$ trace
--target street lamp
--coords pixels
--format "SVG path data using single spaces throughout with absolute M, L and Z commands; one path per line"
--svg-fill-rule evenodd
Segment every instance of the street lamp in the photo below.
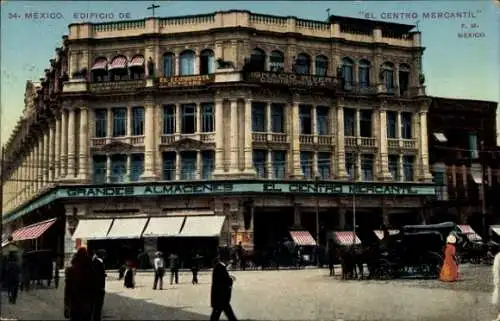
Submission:
M 320 240 L 320 233 L 319 214 L 319 196 L 317 192 L 316 194 L 316 209 L 315 213 L 316 219 L 316 255 L 315 255 L 317 266 L 320 266 L 319 252 Z M 318 181 L 322 178 L 319 174 L 315 176 L 316 186 L 318 186 Z

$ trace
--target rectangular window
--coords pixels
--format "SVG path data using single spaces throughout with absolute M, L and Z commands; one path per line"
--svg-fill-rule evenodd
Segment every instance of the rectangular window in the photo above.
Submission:
M 372 137 L 372 111 L 370 110 L 361 110 L 360 113 L 360 136 L 363 137 Z
M 313 172 L 314 174 L 313 168 L 314 164 L 313 163 L 313 153 L 311 152 L 301 151 L 300 154 L 300 161 L 301 167 L 303 174 L 306 179 L 313 179 Z
M 176 107 L 175 105 L 167 105 L 165 106 L 164 107 L 164 113 L 163 118 L 164 116 L 163 127 L 163 134 L 166 135 L 171 135 L 175 133 L 175 122 L 176 117 L 175 113 Z
M 284 133 L 284 105 L 282 104 L 272 104 L 271 107 L 271 120 L 272 132 L 277 133 Z
M 212 174 L 214 170 L 215 165 L 214 158 L 215 160 L 215 155 L 214 151 L 202 151 L 202 179 L 207 180 L 212 178 Z
M 352 153 L 346 153 L 345 156 L 345 164 L 347 175 L 348 175 L 349 179 L 354 180 L 356 179 L 357 173 L 356 175 L 357 169 L 357 159 L 356 154 Z
M 182 123 L 181 128 L 181 133 L 186 134 L 192 134 L 196 132 L 196 104 L 182 104 L 181 107 L 181 114 L 182 120 L 181 118 Z
M 400 95 L 403 95 L 408 91 L 409 87 L 409 72 L 407 71 L 400 71 L 399 74 L 399 85 Z
M 404 180 L 407 181 L 413 181 L 414 179 L 414 156 L 403 156 L 403 162 Z
M 354 109 L 346 108 L 344 108 L 344 135 L 348 137 L 353 137 L 357 135 L 355 133 L 356 129 L 355 122 L 356 114 Z
M 127 156 L 125 155 L 112 155 L 111 158 L 111 177 L 110 181 L 113 183 L 122 183 L 126 182 L 127 172 Z
M 283 179 L 285 178 L 286 166 L 286 151 L 273 151 L 272 153 L 273 161 L 272 159 L 273 171 L 273 178 L 276 179 Z
M 252 131 L 255 132 L 266 132 L 266 105 L 265 103 L 257 102 L 253 102 L 252 105 Z
M 300 133 L 304 135 L 311 135 L 312 133 L 312 120 L 311 113 L 312 107 L 308 105 L 301 105 L 300 104 L 299 109 L 300 127 L 301 131 Z
M 95 111 L 95 137 L 99 138 L 106 137 L 107 135 L 107 110 L 105 109 L 99 109 Z
M 181 180 L 195 180 L 196 178 L 196 168 L 197 170 L 196 162 L 197 154 L 198 153 L 189 151 L 190 152 L 182 152 L 181 155 Z
M 399 155 L 389 155 L 388 158 L 388 163 L 389 171 L 391 174 L 393 180 L 396 181 L 400 181 L 399 168 Z
M 393 93 L 394 82 L 393 77 L 393 71 L 391 70 L 386 69 L 383 73 L 384 75 L 384 81 L 386 89 L 388 93 Z
M 175 75 L 174 60 L 175 59 L 173 54 L 168 54 L 166 55 L 165 55 L 163 60 L 164 66 L 164 76 L 167 77 L 171 77 Z
M 403 139 L 411 139 L 413 138 L 412 127 L 412 114 L 408 112 L 402 112 L 401 115 L 401 123 L 402 121 L 401 128 L 401 135 Z
M 362 178 L 363 181 L 372 181 L 374 180 L 373 176 L 374 168 L 374 156 L 371 154 L 363 154 L 361 158 L 361 162 Z
M 360 88 L 368 88 L 369 86 L 369 66 L 360 66 L 359 69 L 359 84 Z
M 472 133 L 470 134 L 469 135 L 469 144 L 470 156 L 472 159 L 476 159 L 479 158 L 478 147 L 478 143 L 477 134 L 473 133 Z
M 353 67 L 350 65 L 343 65 L 342 68 L 342 74 L 344 83 L 344 87 L 352 88 L 353 78 Z
M 126 134 L 127 113 L 127 109 L 125 108 L 114 108 L 113 111 L 113 135 L 114 137 L 125 136 Z
M 142 107 L 134 107 L 132 111 L 133 118 L 132 119 L 132 135 L 135 136 L 140 136 L 144 135 L 144 108 Z
M 163 154 L 163 165 L 162 163 L 163 180 L 169 180 L 167 181 L 175 180 L 176 170 L 176 153 L 174 152 L 166 152 L 164 153 Z
M 211 103 L 202 103 L 201 105 L 202 127 L 202 132 L 214 132 L 214 105 Z
M 388 111 L 386 115 L 387 115 L 387 138 L 397 138 L 397 113 L 393 111 Z
M 104 155 L 97 155 L 93 156 L 93 184 L 105 184 L 106 182 L 106 169 L 107 157 Z
M 257 173 L 257 176 L 262 178 L 266 178 L 266 165 L 267 151 L 265 150 L 254 150 L 253 153 L 253 163 Z
M 132 154 L 131 157 L 131 166 L 130 181 L 139 181 L 140 177 L 143 173 L 144 169 L 144 154 Z
M 320 152 L 322 153 L 318 153 L 318 166 L 317 164 L 318 169 L 318 173 L 321 178 L 321 179 L 326 180 L 331 178 L 331 155 L 330 153 Z
M 320 135 L 329 135 L 329 108 L 327 107 L 318 107 L 316 108 L 317 128 L 317 134 Z

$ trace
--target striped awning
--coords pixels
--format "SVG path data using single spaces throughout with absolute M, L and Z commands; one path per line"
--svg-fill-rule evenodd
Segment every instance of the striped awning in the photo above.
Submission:
M 303 230 L 301 231 L 289 231 L 291 237 L 296 245 L 303 246 L 316 246 L 316 242 L 315 240 L 308 231 Z
M 107 60 L 104 58 L 100 58 L 102 59 L 97 59 L 94 63 L 91 69 L 92 70 L 105 70 L 107 66 Z
M 132 58 L 128 65 L 130 67 L 134 67 L 143 66 L 145 61 L 144 57 L 142 56 L 136 56 Z
M 119 57 L 114 58 L 108 68 L 108 70 L 117 69 L 122 69 L 126 68 L 127 64 L 127 59 L 124 57 L 121 56 Z
M 54 224 L 57 218 L 52 219 L 33 224 L 19 229 L 13 232 L 12 237 L 13 237 L 13 241 L 30 240 L 36 239 L 40 237 L 44 233 Z
M 482 239 L 471 227 L 470 225 L 458 225 L 458 227 L 465 236 L 471 241 L 481 241 Z
M 384 235 L 384 234 L 383 230 L 374 230 L 375 233 L 377 237 L 381 240 L 383 239 Z M 393 229 L 389 229 L 388 231 L 390 236 L 399 234 L 400 233 L 399 230 Z
M 338 232 L 334 232 L 334 234 L 335 238 L 339 245 L 346 246 L 353 245 L 353 237 L 355 238 L 354 240 L 354 244 L 356 245 L 361 244 L 361 241 L 356 234 L 355 234 L 351 231 L 336 231 Z

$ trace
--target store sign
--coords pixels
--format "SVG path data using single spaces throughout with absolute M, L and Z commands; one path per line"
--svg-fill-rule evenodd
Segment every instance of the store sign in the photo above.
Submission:
M 214 74 L 210 75 L 203 75 L 183 76 L 165 77 L 159 78 L 158 84 L 159 88 L 165 88 L 188 87 L 193 87 L 202 85 L 210 83 L 214 81 Z
M 270 84 L 281 85 L 293 87 L 312 87 L 331 89 L 335 89 L 337 86 L 337 80 L 335 77 L 331 77 L 310 75 L 299 75 L 291 73 L 258 72 L 250 72 L 245 75 L 245 80 L 250 82 L 254 82 Z
M 179 183 L 155 184 L 135 186 L 131 185 L 127 186 L 89 187 L 67 188 L 62 190 L 61 196 L 70 198 L 73 197 L 99 197 L 134 196 L 177 195 L 208 194 L 249 193 L 287 193 L 308 194 L 365 195 L 435 195 L 435 187 L 432 185 L 423 186 L 407 184 L 392 184 L 334 183 L 278 182 L 196 182 L 194 183 Z

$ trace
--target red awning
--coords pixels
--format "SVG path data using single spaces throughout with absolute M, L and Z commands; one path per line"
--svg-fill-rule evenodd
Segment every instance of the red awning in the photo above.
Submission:
M 480 241 L 483 239 L 469 226 L 471 225 L 458 225 L 458 227 L 461 231 L 464 235 L 465 234 L 470 241 Z
M 115 58 L 114 58 L 110 65 L 109 64 L 108 70 L 117 69 L 122 69 L 126 68 L 127 63 L 127 59 L 124 57 L 117 57 Z
M 103 58 L 104 59 L 99 59 L 95 61 L 94 65 L 92 66 L 91 70 L 105 70 L 107 66 L 107 60 Z
M 144 57 L 142 56 L 134 56 L 129 63 L 128 67 L 134 67 L 143 66 L 145 61 Z
M 334 234 L 335 238 L 339 245 L 346 246 L 353 245 L 353 236 L 355 237 L 355 241 L 354 244 L 356 245 L 361 244 L 361 240 L 351 231 L 336 231 L 338 232 L 334 232 Z
M 19 229 L 15 231 L 12 235 L 13 241 L 30 240 L 39 238 L 45 232 L 54 224 L 57 219 L 53 217 L 53 219 L 48 220 L 30 225 Z
M 383 230 L 376 230 L 374 231 L 377 237 L 381 240 L 383 239 L 384 235 Z M 388 231 L 390 236 L 399 234 L 399 230 L 391 229 L 389 230 Z
M 309 232 L 307 231 L 289 231 L 291 237 L 296 245 L 303 246 L 316 246 L 316 242 Z

